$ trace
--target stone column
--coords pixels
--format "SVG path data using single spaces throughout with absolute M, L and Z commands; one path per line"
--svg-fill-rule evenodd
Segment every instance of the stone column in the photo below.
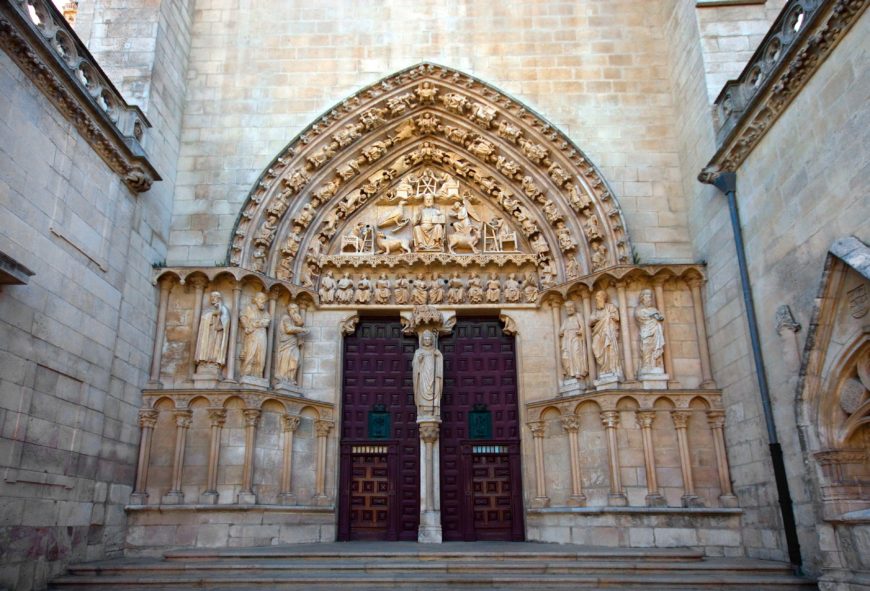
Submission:
M 238 331 L 240 308 L 242 286 L 237 283 L 233 287 L 233 306 L 230 315 L 231 319 L 230 324 L 230 332 L 228 346 L 228 353 L 226 369 L 226 380 L 230 382 L 235 382 L 236 361 L 237 357 L 236 351 L 238 336 Z
M 242 486 L 237 499 L 237 504 L 256 504 L 257 500 L 253 490 L 253 469 L 256 438 L 256 430 L 261 414 L 259 409 L 247 408 L 243 410 L 245 422 L 245 451 L 243 469 L 243 479 Z
M 184 456 L 186 443 L 186 435 L 192 421 L 190 410 L 175 410 L 176 438 L 174 451 L 171 489 L 161 498 L 161 503 L 166 504 L 183 504 L 184 500 L 184 495 L 182 489 L 182 480 Z
M 663 329 L 665 344 L 663 352 L 663 359 L 666 373 L 670 378 L 667 385 L 672 388 L 680 388 L 681 385 L 677 379 L 674 369 L 671 349 L 670 320 L 669 314 L 666 309 L 666 306 L 663 287 L 665 280 L 664 278 L 655 278 L 654 284 L 656 304 L 665 319 L 663 323 Z
M 702 376 L 701 388 L 717 388 L 712 376 L 708 343 L 705 322 L 705 317 L 701 290 L 702 280 L 699 278 L 695 278 L 688 281 L 691 288 L 693 302 L 694 322 L 695 322 Z
M 440 456 L 438 443 L 439 437 L 440 421 L 434 420 L 425 420 L 418 423 L 421 442 L 420 520 L 418 531 L 418 543 L 442 543 L 442 537 L 439 476 L 440 472 Z
M 610 474 L 610 482 L 611 490 L 608 496 L 608 504 L 614 506 L 627 506 L 627 499 L 622 489 L 620 467 L 616 429 L 619 423 L 620 417 L 619 411 L 603 411 L 600 416 L 606 432 L 608 447 Z
M 165 336 L 165 329 L 168 304 L 168 299 L 170 288 L 170 278 L 165 278 L 160 281 L 159 303 L 156 334 L 153 348 L 150 375 L 150 383 L 155 386 L 160 386 L 160 373 L 162 357 L 162 352 Z
M 688 442 L 687 430 L 689 418 L 691 417 L 692 411 L 688 410 L 675 410 L 671 412 L 676 431 L 681 465 L 681 470 L 684 487 L 684 493 L 682 497 L 682 503 L 684 507 L 704 507 L 703 502 L 696 494 L 694 488 L 694 484 L 689 447 Z
M 568 500 L 568 505 L 578 507 L 585 506 L 587 498 L 582 491 L 582 486 L 579 451 L 579 433 L 580 423 L 579 418 L 575 415 L 568 415 L 561 419 L 562 427 L 568 433 L 571 468 L 572 493 Z
M 719 499 L 722 507 L 738 507 L 738 500 L 733 491 L 730 478 L 730 473 L 726 451 L 724 433 L 725 414 L 724 410 L 715 409 L 707 411 L 707 419 L 713 435 L 714 444 L 720 488 L 720 494 Z
M 191 333 L 188 378 L 192 380 L 193 376 L 196 371 L 196 360 L 195 356 L 201 318 L 204 289 L 208 282 L 204 277 L 194 277 L 191 282 L 195 289 L 194 300 L 194 308 L 192 322 L 192 329 Z
M 536 489 L 536 496 L 532 499 L 531 506 L 534 508 L 541 508 L 549 506 L 550 500 L 546 492 L 546 477 L 545 473 L 543 441 L 546 425 L 544 421 L 539 420 L 527 423 L 533 437 L 535 461 Z
M 638 411 L 636 414 L 637 425 L 642 429 L 642 436 L 644 459 L 647 486 L 646 505 L 653 507 L 660 507 L 668 505 L 665 499 L 661 494 L 658 488 L 652 430 L 652 426 L 656 416 L 656 411 Z
M 270 386 L 272 383 L 272 372 L 274 349 L 274 344 L 276 337 L 276 326 L 280 320 L 275 317 L 276 309 L 276 301 L 277 295 L 274 291 L 270 291 L 268 295 L 268 311 L 272 320 L 267 328 L 267 347 L 264 372 L 264 378 Z
M 141 409 L 139 412 L 139 421 L 141 433 L 135 489 L 131 496 L 130 504 L 137 505 L 143 505 L 147 503 L 148 494 L 147 491 L 147 482 L 150 459 L 150 454 L 153 431 L 158 417 L 158 411 L 149 409 Z
M 561 356 L 561 342 L 560 338 L 561 318 L 561 304 L 555 297 L 550 300 L 553 329 L 553 337 L 556 366 L 560 385 L 564 380 Z
M 317 440 L 316 463 L 316 479 L 314 502 L 315 505 L 323 506 L 329 504 L 329 498 L 325 493 L 326 462 L 327 452 L 327 439 L 330 432 L 333 427 L 333 422 L 325 420 L 318 420 L 314 423 Z
M 296 498 L 292 491 L 291 482 L 292 468 L 293 441 L 295 432 L 298 428 L 301 422 L 300 417 L 288 414 L 285 414 L 282 418 L 282 423 L 284 436 L 283 457 L 281 483 L 281 491 L 279 495 L 279 503 L 283 505 L 296 505 Z
M 598 377 L 595 358 L 592 346 L 592 340 L 591 331 L 589 325 L 589 319 L 591 316 L 591 295 L 589 291 L 582 292 L 582 304 L 584 320 L 584 331 L 589 373 L 589 383 L 592 384 Z
M 626 285 L 624 281 L 616 283 L 617 289 L 619 306 L 621 338 L 623 349 L 623 369 L 625 382 L 632 382 L 636 380 L 634 363 L 632 358 L 632 354 L 630 326 L 630 320 L 628 312 L 626 291 L 625 289 Z
M 221 432 L 226 420 L 226 410 L 222 408 L 213 408 L 208 410 L 208 414 L 210 421 L 210 440 L 207 475 L 207 489 L 200 495 L 200 503 L 205 504 L 217 504 L 219 495 L 216 489 L 217 485 L 217 473 L 220 450 L 220 442 Z

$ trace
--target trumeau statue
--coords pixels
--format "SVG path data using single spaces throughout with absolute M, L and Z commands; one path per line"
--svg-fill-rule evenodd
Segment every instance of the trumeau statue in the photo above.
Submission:
M 214 291 L 209 294 L 210 309 L 203 313 L 201 317 L 195 352 L 195 360 L 197 364 L 197 371 L 210 370 L 219 372 L 226 362 L 230 317 L 229 309 L 223 304 L 221 292 Z
M 664 317 L 654 305 L 652 289 L 645 289 L 640 292 L 639 304 L 635 311 L 635 317 L 638 323 L 640 338 L 641 360 L 640 372 L 647 373 L 663 373 L 663 355 L 665 343 L 663 328 L 662 324 Z
M 591 314 L 590 321 L 592 332 L 592 347 L 598 368 L 599 376 L 618 376 L 621 372 L 619 353 L 619 313 L 617 307 L 608 301 L 608 295 L 604 290 L 598 290 L 594 296 L 596 307 Z
M 265 293 L 258 292 L 242 313 L 239 320 L 243 330 L 242 345 L 240 357 L 242 361 L 240 372 L 242 376 L 250 376 L 256 378 L 262 378 L 265 365 L 267 346 L 267 328 L 271 321 L 271 316 L 265 309 L 267 297 Z
M 296 385 L 302 346 L 302 336 L 309 333 L 308 329 L 303 328 L 303 319 L 299 311 L 298 305 L 290 303 L 287 308 L 288 313 L 281 321 L 274 375 L 278 382 L 286 382 L 292 385 Z
M 580 379 L 588 375 L 588 371 L 584 332 L 583 320 L 577 312 L 573 301 L 566 301 L 565 306 L 567 317 L 560 327 L 561 351 L 561 360 L 563 376 L 567 378 L 573 378 Z
M 435 346 L 435 337 L 433 332 L 425 329 L 420 335 L 419 347 L 415 352 L 412 363 L 414 395 L 418 418 L 423 417 L 439 418 L 443 383 L 443 355 Z

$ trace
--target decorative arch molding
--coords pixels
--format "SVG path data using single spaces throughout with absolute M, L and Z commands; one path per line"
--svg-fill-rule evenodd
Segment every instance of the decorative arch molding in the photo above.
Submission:
M 236 224 L 228 255 L 230 264 L 311 288 L 327 266 L 338 268 L 348 261 L 329 257 L 342 253 L 341 241 L 359 222 L 361 211 L 396 203 L 406 194 L 410 178 L 432 173 L 452 185 L 452 192 L 442 186 L 436 196 L 442 207 L 457 201 L 479 210 L 479 244 L 489 222 L 500 217 L 521 243 L 508 256 L 501 250 L 476 258 L 474 240 L 455 239 L 465 251 L 452 256 L 445 242 L 437 252 L 371 256 L 375 266 L 405 263 L 478 265 L 482 272 L 487 265 L 514 265 L 517 272 L 526 261 L 520 255 L 529 255 L 544 289 L 617 265 L 632 263 L 632 251 L 622 212 L 604 178 L 578 147 L 546 120 L 502 92 L 466 74 L 438 65 L 425 63 L 394 74 L 366 88 L 336 106 L 301 133 L 275 158 L 248 195 Z M 420 192 L 410 202 L 411 215 L 420 215 Z M 368 254 L 375 255 L 374 240 L 375 225 Z M 443 227 L 450 232 L 450 220 Z

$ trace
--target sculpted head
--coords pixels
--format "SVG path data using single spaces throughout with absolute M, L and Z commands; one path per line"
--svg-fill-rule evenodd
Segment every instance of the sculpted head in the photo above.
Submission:
M 595 298 L 596 305 L 598 309 L 603 309 L 606 303 L 608 298 L 607 294 L 604 290 L 600 290 L 595 293 L 594 299 Z
M 653 297 L 652 290 L 647 288 L 641 291 L 639 299 L 641 304 L 645 307 L 651 307 L 653 304 Z
M 422 334 L 420 339 L 421 345 L 426 348 L 430 348 L 434 346 L 434 338 L 433 333 L 429 330 L 425 330 Z
M 256 306 L 260 310 L 264 310 L 267 299 L 266 293 L 259 292 L 254 296 L 253 300 Z
M 222 294 L 218 291 L 212 291 L 209 296 L 209 302 L 214 308 L 218 308 L 222 302 Z
M 574 315 L 576 313 L 576 309 L 575 304 L 572 300 L 569 300 L 565 302 L 565 307 L 567 315 L 570 316 Z
M 287 307 L 287 311 L 288 313 L 291 317 L 295 317 L 299 312 L 299 307 L 298 305 L 294 303 L 290 303 Z
M 433 207 L 434 203 L 434 198 L 432 194 L 426 194 L 423 201 L 424 207 L 428 208 Z

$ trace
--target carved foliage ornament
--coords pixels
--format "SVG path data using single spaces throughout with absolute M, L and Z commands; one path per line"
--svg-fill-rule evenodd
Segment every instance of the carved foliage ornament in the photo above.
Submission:
M 539 253 L 545 262 L 557 256 L 579 256 L 591 273 L 591 244 L 598 244 L 599 266 L 629 261 L 630 248 L 619 210 L 599 173 L 569 140 L 519 104 L 473 78 L 439 66 L 425 64 L 397 74 L 343 102 L 294 140 L 262 175 L 241 212 L 230 250 L 230 262 L 266 272 L 283 269 L 283 279 L 299 283 L 311 282 L 308 249 L 332 239 L 347 217 L 388 190 L 399 194 L 400 169 L 409 170 L 425 161 L 469 183 L 505 210 L 528 239 L 546 227 L 547 250 Z M 482 245 L 483 238 L 461 223 L 463 218 L 442 221 L 433 211 L 406 245 L 417 250 L 452 248 L 446 235 L 458 236 L 452 247 L 472 251 Z M 377 248 L 382 252 L 406 252 L 403 242 L 391 243 L 386 232 Z M 561 276 L 568 263 L 550 265 Z M 395 227 L 406 219 L 400 214 L 390 222 Z M 386 161 L 401 149 L 406 154 L 397 160 Z M 378 236 L 373 233 L 364 246 L 375 245 Z M 276 236 L 270 239 L 273 225 L 277 225 Z M 275 206 L 282 199 L 289 205 Z M 277 224 L 267 213 L 278 216 Z M 520 182 L 527 177 L 525 190 Z

